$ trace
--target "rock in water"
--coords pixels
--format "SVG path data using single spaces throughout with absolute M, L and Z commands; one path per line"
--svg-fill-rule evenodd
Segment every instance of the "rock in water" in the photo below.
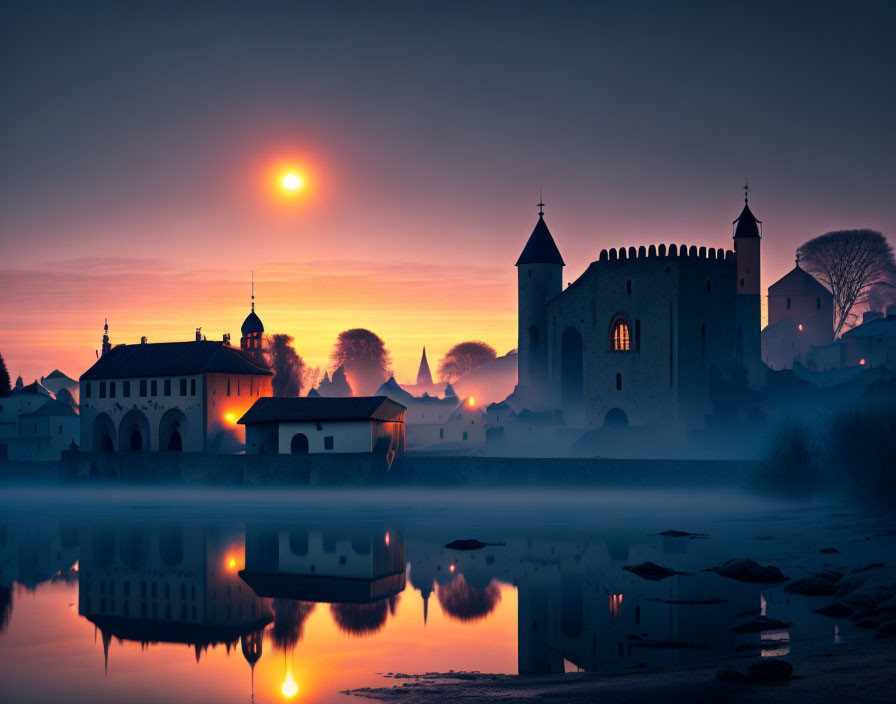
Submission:
M 836 583 L 842 578 L 843 574 L 834 570 L 824 570 L 812 574 L 807 577 L 795 580 L 783 588 L 785 592 L 804 595 L 817 596 L 828 596 L 836 594 Z
M 746 675 L 730 667 L 726 667 L 718 671 L 716 675 L 716 680 L 723 682 L 744 682 L 748 679 Z
M 875 638 L 887 638 L 896 637 L 896 621 L 892 621 L 885 623 L 879 627 L 875 634 Z
M 654 581 L 658 581 L 672 576 L 681 575 L 688 575 L 691 573 L 679 572 L 648 561 L 641 564 L 632 566 L 624 566 L 622 569 L 630 572 L 644 579 Z
M 776 682 L 789 680 L 792 676 L 793 672 L 793 668 L 791 664 L 785 660 L 775 659 L 766 659 L 754 663 L 749 666 L 747 672 L 747 676 L 750 680 L 762 682 Z
M 661 536 L 675 538 L 682 538 L 686 537 L 693 538 L 709 538 L 709 534 L 691 533 L 686 531 L 672 530 L 667 530 L 658 534 Z
M 476 539 L 458 539 L 450 542 L 444 546 L 447 549 L 463 551 L 479 550 L 487 546 L 503 546 L 505 543 L 488 543 L 480 541 Z
M 834 602 L 814 611 L 816 613 L 834 618 L 848 618 L 853 615 L 854 609 L 841 602 Z
M 731 631 L 738 633 L 758 633 L 769 630 L 779 630 L 786 629 L 792 626 L 792 622 L 787 622 L 762 616 L 759 616 L 749 621 L 731 628 Z
M 763 566 L 751 559 L 743 558 L 738 558 L 727 561 L 720 566 L 711 569 L 723 577 L 734 579 L 738 581 L 752 583 L 769 583 L 785 581 L 787 579 L 776 566 Z

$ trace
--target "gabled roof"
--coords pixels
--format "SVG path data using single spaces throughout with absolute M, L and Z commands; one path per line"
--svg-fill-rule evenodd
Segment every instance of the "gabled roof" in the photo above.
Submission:
M 104 355 L 88 370 L 81 376 L 81 380 L 174 376 L 208 373 L 222 373 L 270 376 L 271 372 L 258 364 L 247 354 L 220 341 L 203 341 L 197 341 L 126 345 L 117 345 Z
M 884 338 L 896 337 L 896 315 L 883 318 L 877 318 L 857 326 L 842 334 L 842 338 L 879 337 Z
M 761 223 L 752 213 L 746 201 L 744 207 L 739 217 L 732 222 L 737 225 L 733 238 L 740 238 L 759 237 L 760 235 L 758 224 Z
M 10 391 L 10 396 L 25 394 L 33 394 L 40 395 L 52 398 L 52 393 L 38 382 L 35 381 L 30 384 L 19 387 L 13 387 Z
M 237 423 L 243 424 L 269 422 L 342 421 L 363 420 L 398 421 L 403 423 L 406 407 L 384 396 L 370 397 L 321 397 L 259 398 Z
M 540 214 L 539 219 L 518 260 L 516 266 L 540 263 L 556 264 L 562 266 L 566 266 L 545 222 Z
M 74 382 L 74 379 L 72 379 L 58 369 L 55 369 L 48 375 L 44 378 L 48 380 L 51 379 L 63 379 Z
M 400 403 L 409 403 L 415 400 L 413 395 L 401 387 L 394 378 L 394 376 L 389 376 L 391 377 L 378 388 L 376 394 L 382 396 L 386 396 Z
M 769 287 L 768 292 L 769 296 L 828 296 L 832 295 L 825 286 L 797 264 L 794 269 Z
M 19 417 L 43 417 L 47 416 L 54 417 L 77 417 L 77 414 L 68 403 L 56 400 L 50 400 L 33 412 L 23 414 Z

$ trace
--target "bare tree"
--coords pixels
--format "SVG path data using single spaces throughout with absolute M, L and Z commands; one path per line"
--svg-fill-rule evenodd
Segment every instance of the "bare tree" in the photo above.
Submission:
M 865 297 L 874 285 L 880 283 L 895 266 L 892 248 L 880 232 L 867 229 L 828 232 L 805 243 L 797 249 L 800 263 L 807 271 L 817 276 L 832 292 L 835 305 L 835 336 L 839 336 L 844 326 L 853 316 L 852 312 L 855 306 L 865 302 Z
M 305 370 L 305 364 L 292 345 L 294 337 L 284 334 L 273 334 L 268 341 L 268 349 L 269 365 L 274 374 L 272 382 L 274 397 L 299 397 L 303 386 L 303 377 Z
M 439 376 L 442 381 L 453 382 L 480 366 L 496 358 L 496 352 L 494 348 L 482 341 L 470 341 L 457 344 L 451 348 L 441 360 L 439 366 Z

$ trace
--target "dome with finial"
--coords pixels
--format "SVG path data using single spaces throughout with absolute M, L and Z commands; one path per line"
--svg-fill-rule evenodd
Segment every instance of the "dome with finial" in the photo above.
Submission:
M 253 309 L 242 324 L 241 331 L 242 335 L 246 335 L 256 333 L 264 333 L 264 327 L 260 319 L 254 311 L 254 304 Z

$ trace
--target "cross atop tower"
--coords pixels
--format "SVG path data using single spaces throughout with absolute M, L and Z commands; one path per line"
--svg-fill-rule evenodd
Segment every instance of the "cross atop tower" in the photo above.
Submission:
M 748 201 L 748 196 L 751 189 L 750 188 L 748 178 L 746 178 L 744 188 L 743 186 L 744 191 L 745 203 L 749 202 Z
M 254 311 L 254 271 L 252 271 L 251 274 L 251 309 L 253 313 Z
M 539 217 L 543 216 L 544 211 L 543 210 L 545 204 L 543 202 L 543 197 L 542 190 L 540 187 L 540 199 L 538 204 L 537 205 L 539 209 Z

